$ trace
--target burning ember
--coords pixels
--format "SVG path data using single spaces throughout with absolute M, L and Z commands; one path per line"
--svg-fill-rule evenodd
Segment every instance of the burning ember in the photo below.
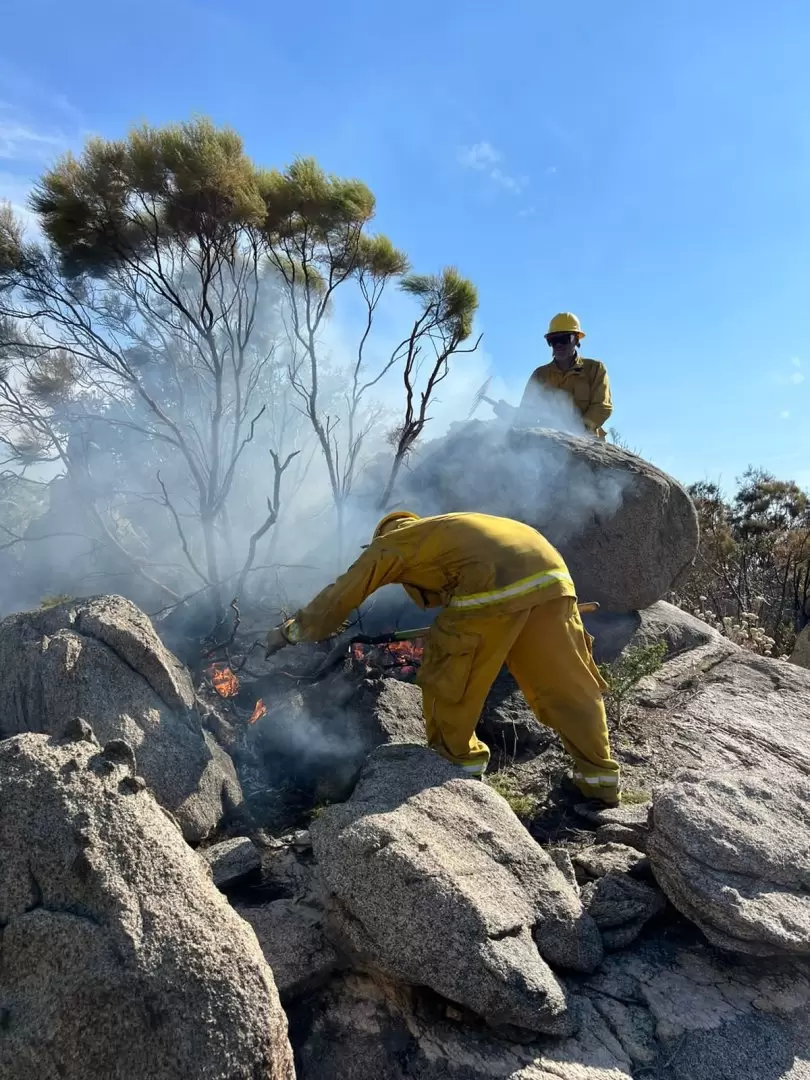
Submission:
M 234 696 L 238 693 L 239 687 L 239 682 L 238 678 L 228 665 L 212 665 L 208 670 L 215 691 L 221 696 L 225 698 L 229 698 Z
M 382 673 L 404 681 L 414 677 L 422 661 L 423 655 L 423 645 L 415 641 L 403 641 L 372 645 L 352 644 L 352 661 L 366 673 Z
M 267 709 L 262 699 L 261 698 L 257 700 L 248 722 L 251 724 L 255 723 L 267 713 Z

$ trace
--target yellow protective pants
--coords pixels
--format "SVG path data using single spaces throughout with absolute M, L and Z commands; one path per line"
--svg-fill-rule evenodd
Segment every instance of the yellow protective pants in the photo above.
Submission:
M 589 643 L 574 598 L 560 597 L 517 612 L 494 614 L 482 611 L 458 613 L 446 608 L 436 621 L 427 640 L 419 681 L 423 691 L 423 706 L 429 746 L 473 774 L 482 775 L 489 760 L 489 750 L 474 732 L 491 685 L 505 662 L 538 720 L 556 730 L 574 763 L 574 782 L 586 796 L 616 801 L 619 789 L 619 766 L 611 757 L 602 692 L 606 687 L 593 660 Z

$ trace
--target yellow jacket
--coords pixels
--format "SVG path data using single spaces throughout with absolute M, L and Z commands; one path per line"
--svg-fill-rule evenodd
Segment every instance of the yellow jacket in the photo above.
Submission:
M 460 513 L 402 521 L 394 530 L 375 540 L 336 582 L 325 588 L 311 603 L 295 615 L 297 635 L 306 640 L 320 641 L 338 628 L 354 609 L 382 585 L 401 583 L 411 598 L 422 608 L 445 606 L 456 612 L 488 610 L 500 613 L 518 611 L 561 596 L 575 597 L 574 585 L 561 555 L 539 532 L 527 525 L 509 519 L 474 513 Z
M 612 413 L 612 402 L 606 367 L 598 360 L 579 357 L 569 372 L 563 372 L 553 361 L 536 369 L 530 377 L 519 409 L 530 412 L 539 386 L 543 386 L 568 393 L 581 414 L 586 427 L 604 439 L 605 433 L 602 426 Z

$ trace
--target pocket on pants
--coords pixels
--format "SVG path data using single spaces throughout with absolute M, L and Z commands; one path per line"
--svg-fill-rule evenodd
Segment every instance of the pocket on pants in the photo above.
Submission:
M 478 635 L 450 630 L 433 623 L 425 645 L 422 665 L 417 681 L 420 686 L 439 700 L 452 704 L 458 703 L 463 698 L 470 680 L 476 653 L 481 639 Z

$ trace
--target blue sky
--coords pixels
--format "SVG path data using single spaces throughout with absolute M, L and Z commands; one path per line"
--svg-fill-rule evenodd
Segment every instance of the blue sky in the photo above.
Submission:
M 513 395 L 547 353 L 542 337 L 549 315 L 562 308 L 578 312 L 588 333 L 585 352 L 606 362 L 614 389 L 614 425 L 635 449 L 686 482 L 707 477 L 728 484 L 750 463 L 810 486 L 810 68 L 806 61 L 810 8 L 804 1 L 703 0 L 548 3 L 538 0 L 465 3 L 454 0 L 385 4 L 363 0 L 311 4 L 142 2 L 137 5 L 76 0 L 69 5 L 29 0 L 5 12 L 0 57 L 0 194 L 20 203 L 28 183 L 64 146 L 78 147 L 87 131 L 116 138 L 141 119 L 158 124 L 202 113 L 238 129 L 258 163 L 281 166 L 297 154 L 314 154 L 332 172 L 360 176 L 378 195 L 378 226 L 407 250 L 419 271 L 454 263 L 479 285 L 485 353 L 477 362 L 498 374 Z

